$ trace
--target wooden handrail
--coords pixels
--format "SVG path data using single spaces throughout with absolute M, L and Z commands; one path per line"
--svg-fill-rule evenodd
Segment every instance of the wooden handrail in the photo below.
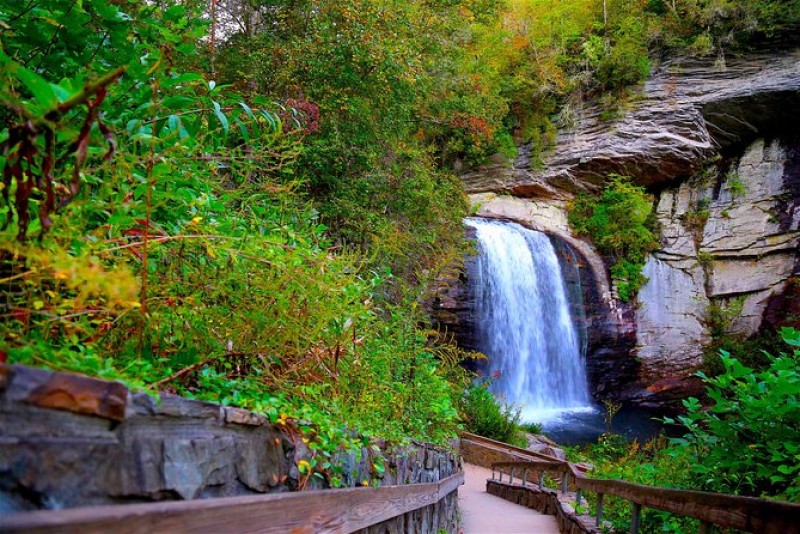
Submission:
M 704 523 L 751 532 L 770 534 L 800 534 L 800 504 L 717 493 L 649 486 L 618 480 L 598 479 L 589 477 L 572 463 L 555 460 L 549 462 L 499 462 L 492 465 L 492 469 L 526 469 L 525 464 L 532 471 L 549 467 L 556 468 L 573 477 L 573 482 L 580 496 L 581 490 L 597 493 L 601 504 L 604 495 L 613 495 L 633 502 L 636 517 L 642 506 L 697 519 Z M 598 505 L 598 524 L 602 513 L 602 504 Z
M 557 461 L 525 461 L 503 462 L 497 462 L 492 464 L 492 468 L 502 469 L 503 468 L 518 468 L 525 469 L 525 468 L 533 470 L 537 469 L 565 471 L 566 469 L 565 462 Z
M 510 445 L 500 441 L 485 437 L 465 431 L 461 431 L 459 434 L 460 438 L 479 443 L 485 444 L 510 451 L 516 454 L 520 455 L 548 461 L 561 461 L 545 454 Z
M 242 532 L 283 534 L 289 532 L 296 534 L 323 532 L 345 534 L 371 526 L 440 501 L 464 483 L 463 471 L 435 483 L 395 486 L 354 488 L 184 501 L 79 508 L 55 511 L 38 511 L 0 516 L 0 532 L 75 533 L 98 534 L 112 532 L 116 534 L 167 532 L 227 533 Z
M 576 487 L 599 494 L 613 495 L 642 506 L 693 518 L 722 527 L 736 529 L 749 532 L 785 534 L 800 533 L 800 505 L 786 502 L 716 493 L 644 485 L 618 480 L 607 480 L 584 477 L 576 477 L 575 482 Z

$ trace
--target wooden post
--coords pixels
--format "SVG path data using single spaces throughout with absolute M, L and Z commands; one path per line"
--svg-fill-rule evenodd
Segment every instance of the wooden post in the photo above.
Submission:
M 512 466 L 510 469 L 510 477 L 509 484 L 512 484 L 513 486 L 514 473 L 514 469 Z
M 578 488 L 576 491 L 576 511 L 577 513 L 577 508 L 580 507 L 581 503 L 581 497 L 582 497 L 580 488 L 579 490 Z
M 528 471 L 526 467 L 524 470 L 523 468 L 522 485 L 524 487 L 526 487 L 527 481 L 527 475 Z
M 566 494 L 568 491 L 568 478 L 569 476 L 567 471 L 564 471 L 562 479 L 562 494 Z
M 492 480 L 493 482 L 496 478 L 495 469 L 493 465 L 492 467 Z
M 638 534 L 640 525 L 641 505 L 636 503 L 632 503 L 632 516 L 631 527 L 630 534 Z
M 503 478 L 503 474 L 502 467 L 500 467 L 498 468 L 499 476 L 499 482 L 501 482 L 502 484 Z
M 539 488 L 541 491 L 544 487 L 544 471 L 540 471 L 539 474 L 539 480 L 538 482 Z
M 600 527 L 602 522 L 603 510 L 603 502 L 604 494 L 598 494 L 598 499 L 596 511 L 596 526 Z

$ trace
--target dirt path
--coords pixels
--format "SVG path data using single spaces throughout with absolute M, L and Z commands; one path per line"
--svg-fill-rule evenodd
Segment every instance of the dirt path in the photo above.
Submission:
M 464 534 L 508 534 L 515 533 L 538 534 L 558 534 L 558 530 L 555 517 L 544 515 L 519 505 L 514 504 L 485 492 L 487 478 L 491 478 L 491 470 L 465 463 L 465 485 L 459 489 L 459 503 L 462 519 L 461 523 Z

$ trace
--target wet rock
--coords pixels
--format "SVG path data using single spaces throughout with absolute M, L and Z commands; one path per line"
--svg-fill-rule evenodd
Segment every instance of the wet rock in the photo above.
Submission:
M 711 340 L 704 320 L 709 303 L 705 291 L 705 275 L 702 268 L 695 262 L 674 262 L 653 257 L 646 264 L 643 273 L 650 280 L 639 292 L 640 305 L 636 311 L 637 337 L 637 355 L 641 363 L 640 378 L 645 385 L 676 373 L 690 375 L 701 364 L 703 347 Z
M 494 193 L 470 194 L 470 201 L 477 217 L 506 219 L 519 222 L 532 229 L 547 232 L 556 232 L 569 235 L 570 231 L 566 213 L 566 204 L 564 200 L 548 199 L 524 199 L 506 195 L 499 195 Z

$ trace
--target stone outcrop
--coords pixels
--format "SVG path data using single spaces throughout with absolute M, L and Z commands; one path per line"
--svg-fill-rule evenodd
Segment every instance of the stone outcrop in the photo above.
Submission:
M 271 424 L 265 417 L 248 411 L 164 394 L 159 400 L 144 394 L 130 392 L 124 385 L 76 375 L 0 364 L 0 525 L 3 514 L 40 509 L 60 509 L 80 506 L 191 499 L 284 492 L 304 488 L 324 489 L 325 481 L 299 473 L 298 466 L 301 460 L 312 460 L 313 453 L 289 427 Z M 410 484 L 440 481 L 460 469 L 460 461 L 455 454 L 423 444 L 397 448 L 378 443 L 378 448 L 365 447 L 356 453 L 341 453 L 331 461 L 340 468 L 343 486 Z M 368 532 L 404 531 L 406 525 L 420 525 L 421 531 L 455 530 L 458 503 L 454 494 L 436 504 L 399 517 Z M 373 466 L 379 456 L 386 470 L 378 473 Z
M 691 175 L 701 168 L 706 160 L 720 150 L 752 140 L 759 133 L 792 129 L 800 117 L 800 54 L 793 50 L 713 60 L 680 59 L 666 63 L 657 68 L 640 92 L 624 106 L 630 107 L 619 120 L 602 120 L 609 110 L 590 104 L 574 111 L 574 126 L 558 133 L 554 150 L 544 155 L 542 169 L 532 168 L 529 147 L 523 147 L 511 168 L 502 168 L 499 162 L 462 176 L 469 193 L 501 192 L 524 198 L 567 198 L 576 191 L 596 189 L 610 172 L 632 176 L 643 185 L 669 184 Z
M 692 376 L 702 363 L 704 349 L 711 341 L 710 312 L 727 317 L 724 331 L 745 337 L 786 324 L 800 324 L 800 257 L 797 252 L 800 209 L 800 109 L 800 50 L 776 50 L 739 57 L 675 60 L 660 65 L 636 95 L 621 106 L 619 119 L 603 120 L 608 111 L 590 103 L 574 112 L 574 126 L 559 133 L 554 150 L 542 156 L 543 166 L 533 167 L 529 147 L 523 146 L 515 163 L 504 166 L 500 159 L 461 177 L 479 216 L 509 219 L 549 234 L 558 247 L 579 258 L 580 270 L 568 284 L 581 284 L 585 309 L 588 372 L 595 397 L 631 401 L 644 405 L 663 406 L 700 391 L 701 384 Z M 649 279 L 633 305 L 616 301 L 606 265 L 590 242 L 572 237 L 565 215 L 566 203 L 579 191 L 597 191 L 610 172 L 629 176 L 656 195 L 661 245 L 646 264 L 644 273 Z M 469 317 L 469 302 L 461 301 L 460 317 Z
M 673 388 L 676 398 L 686 394 L 684 376 L 701 364 L 704 347 L 710 342 L 709 322 L 711 304 L 727 313 L 728 325 L 717 325 L 732 334 L 751 337 L 761 328 L 769 302 L 785 292 L 790 280 L 798 275 L 800 235 L 800 193 L 795 185 L 800 179 L 794 172 L 800 152 L 799 137 L 768 140 L 760 139 L 748 146 L 740 157 L 726 161 L 721 173 L 716 166 L 694 179 L 661 193 L 657 213 L 661 228 L 661 247 L 648 262 L 644 271 L 649 280 L 639 295 L 640 306 L 636 313 L 637 335 L 637 355 L 642 363 L 640 379 L 650 392 L 662 395 Z

